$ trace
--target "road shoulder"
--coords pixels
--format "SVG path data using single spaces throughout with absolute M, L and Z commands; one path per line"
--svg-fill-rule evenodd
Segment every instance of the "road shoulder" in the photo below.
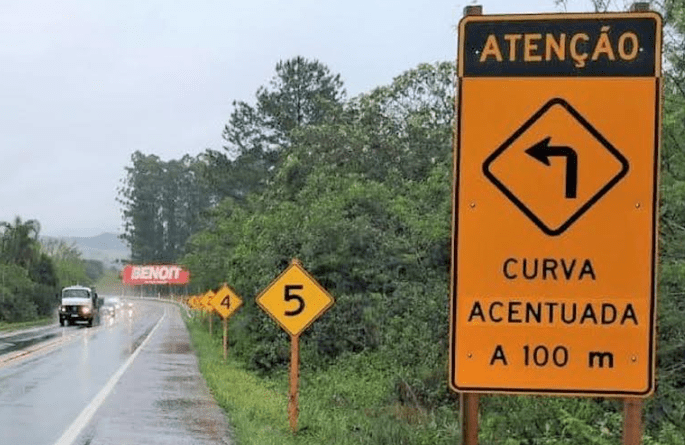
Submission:
M 167 316 L 148 343 L 117 384 L 110 395 L 75 441 L 76 444 L 96 443 L 101 444 L 140 443 L 169 444 L 231 444 L 229 428 L 224 412 L 215 402 L 199 370 L 197 359 L 191 348 L 189 335 L 181 317 L 178 307 L 167 304 Z

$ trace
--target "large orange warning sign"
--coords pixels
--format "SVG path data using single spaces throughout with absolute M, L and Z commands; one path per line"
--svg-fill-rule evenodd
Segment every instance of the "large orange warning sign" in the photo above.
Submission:
M 458 109 L 455 170 L 451 319 L 450 384 L 454 390 L 480 392 L 626 395 L 645 396 L 654 390 L 655 305 L 658 167 L 659 163 L 661 68 L 661 17 L 655 13 L 580 15 L 468 16 L 460 22 Z

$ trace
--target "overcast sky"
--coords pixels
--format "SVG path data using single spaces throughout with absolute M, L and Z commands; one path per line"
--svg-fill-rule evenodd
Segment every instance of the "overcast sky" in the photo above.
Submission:
M 27 0 L 4 3 L 0 15 L 0 178 L 0 221 L 35 219 L 41 223 L 43 235 L 87 236 L 122 230 L 121 209 L 115 198 L 131 154 L 137 150 L 168 160 L 222 146 L 221 131 L 231 111 L 232 100 L 252 101 L 256 90 L 273 76 L 276 62 L 299 55 L 318 60 L 343 77 L 349 97 L 391 82 L 393 77 L 424 62 L 454 60 L 456 52 L 456 27 L 464 6 L 472 2 L 448 0 L 409 1 L 339 0 L 129 0 L 107 1 L 79 0 Z M 485 13 L 557 12 L 553 0 L 482 0 Z M 568 0 L 568 11 L 588 10 L 589 0 Z

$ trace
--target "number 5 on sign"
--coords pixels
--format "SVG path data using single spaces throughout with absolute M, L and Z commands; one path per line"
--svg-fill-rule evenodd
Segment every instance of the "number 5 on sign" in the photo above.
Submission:
M 256 299 L 259 306 L 266 312 L 291 336 L 298 336 L 315 320 L 319 317 L 334 304 L 334 299 L 302 266 L 298 260 L 293 260 L 289 267 L 268 286 Z
M 290 387 L 288 409 L 290 426 L 294 434 L 297 430 L 298 409 L 299 353 L 299 336 L 311 323 L 333 305 L 334 299 L 302 266 L 298 260 L 293 259 L 289 267 L 270 284 L 256 299 L 258 305 L 273 318 L 291 337 Z

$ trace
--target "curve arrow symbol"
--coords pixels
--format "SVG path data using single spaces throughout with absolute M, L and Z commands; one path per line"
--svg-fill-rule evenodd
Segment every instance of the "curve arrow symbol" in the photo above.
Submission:
M 565 195 L 566 199 L 573 199 L 577 197 L 577 189 L 578 163 L 577 154 L 573 148 L 566 146 L 558 146 L 550 145 L 551 136 L 543 139 L 529 148 L 525 150 L 527 154 L 547 166 L 551 166 L 550 157 L 566 157 L 566 172 Z

